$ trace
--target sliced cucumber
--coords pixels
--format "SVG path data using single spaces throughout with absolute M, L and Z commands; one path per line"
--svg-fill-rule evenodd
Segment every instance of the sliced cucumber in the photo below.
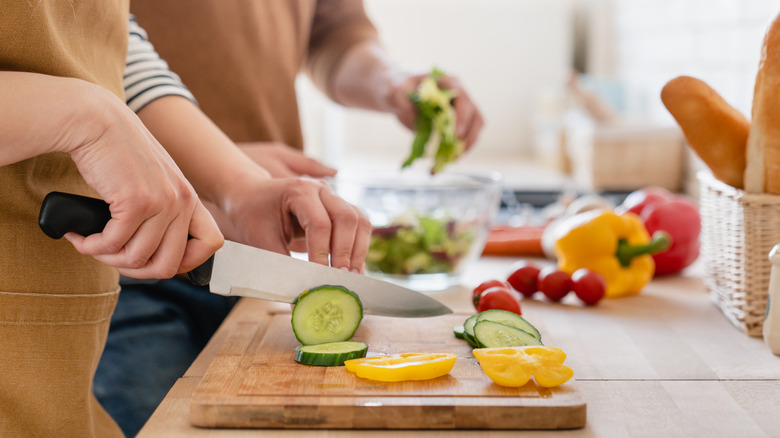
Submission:
M 477 318 L 480 314 L 475 314 L 466 319 L 464 323 L 464 333 L 472 337 L 474 336 L 474 326 L 476 323 Z
M 453 327 L 453 333 L 456 338 L 461 339 L 465 339 L 465 329 L 463 325 L 458 325 Z
M 470 345 L 475 348 L 479 346 L 475 339 L 474 334 L 474 326 L 476 322 L 477 318 L 479 314 L 475 314 L 466 319 L 464 323 L 464 338 L 468 343 Z
M 503 310 L 495 309 L 484 311 L 478 314 L 476 322 L 484 321 L 486 320 L 505 324 L 522 330 L 528 333 L 537 339 L 541 340 L 541 336 L 538 330 L 531 324 L 521 316 L 515 313 Z
M 291 321 L 294 334 L 301 344 L 306 345 L 321 344 L 331 342 L 347 341 L 353 336 L 363 318 L 362 305 L 357 295 L 353 292 L 341 286 L 323 285 L 306 291 L 298 297 L 293 308 Z
M 365 342 L 343 341 L 341 342 L 334 342 L 312 345 L 306 345 L 297 347 L 294 359 L 298 363 L 317 366 L 342 366 L 346 360 L 365 357 L 367 352 L 368 346 Z
M 480 347 L 486 348 L 495 347 L 508 347 L 534 345 L 542 345 L 541 341 L 527 332 L 511 326 L 497 322 L 487 320 L 477 321 L 474 327 L 475 338 Z

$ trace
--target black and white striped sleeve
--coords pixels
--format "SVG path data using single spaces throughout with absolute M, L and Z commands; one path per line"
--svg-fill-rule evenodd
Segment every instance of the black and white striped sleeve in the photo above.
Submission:
M 156 52 L 153 46 L 148 40 L 147 32 L 140 26 L 132 15 L 129 22 L 129 29 L 128 49 L 123 82 L 125 93 L 126 103 L 136 113 L 149 103 L 162 97 L 173 95 L 182 96 L 197 104 L 194 97 L 181 81 L 178 75 L 169 70 L 168 65 Z

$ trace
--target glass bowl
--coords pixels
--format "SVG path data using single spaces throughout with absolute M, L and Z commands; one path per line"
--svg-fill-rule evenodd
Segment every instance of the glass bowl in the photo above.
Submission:
M 458 284 L 460 275 L 467 266 L 479 257 L 484 247 L 490 225 L 500 205 L 501 184 L 498 174 L 445 173 L 434 176 L 422 173 L 400 172 L 368 175 L 340 175 L 328 182 L 341 197 L 360 208 L 374 227 L 366 263 L 368 274 L 420 291 L 439 291 Z

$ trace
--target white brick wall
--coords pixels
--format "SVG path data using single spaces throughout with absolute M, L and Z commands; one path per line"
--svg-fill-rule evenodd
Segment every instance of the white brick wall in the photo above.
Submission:
M 494 158 L 522 160 L 529 151 L 536 100 L 549 89 L 556 91 L 564 86 L 569 75 L 572 39 L 570 0 L 364 0 L 367 12 L 378 28 L 385 46 L 403 65 L 424 70 L 436 66 L 458 76 L 480 108 L 487 122 L 476 146 L 469 154 L 470 161 Z M 390 115 L 336 107 L 325 103 L 305 81 L 299 84 L 307 152 L 339 167 L 351 160 L 362 163 L 366 160 L 385 161 L 396 169 L 409 152 L 413 135 Z
M 660 101 L 660 90 L 667 81 L 678 75 L 689 75 L 704 80 L 733 105 L 749 117 L 754 84 L 764 32 L 769 24 L 780 11 L 780 4 L 775 0 L 611 0 L 611 21 L 601 24 L 613 26 L 614 70 L 611 74 L 624 84 L 627 114 L 631 117 L 659 121 L 672 120 Z

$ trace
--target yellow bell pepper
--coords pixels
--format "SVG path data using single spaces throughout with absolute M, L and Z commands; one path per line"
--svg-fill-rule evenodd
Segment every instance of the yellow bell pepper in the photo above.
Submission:
M 441 353 L 404 353 L 406 354 L 377 356 L 347 360 L 345 364 L 348 371 L 355 373 L 358 377 L 387 382 L 396 382 L 410 380 L 428 380 L 448 374 L 454 366 L 457 356 L 453 354 Z
M 614 298 L 635 295 L 653 278 L 655 265 L 651 255 L 665 250 L 671 245 L 671 239 L 667 233 L 659 231 L 651 239 L 641 219 L 633 213 L 617 214 L 610 210 L 584 212 L 571 218 L 568 223 L 559 228 L 559 237 L 556 241 L 555 248 L 559 269 L 570 274 L 581 268 L 586 268 L 602 275 L 606 283 L 605 297 Z
M 473 353 L 486 373 L 497 385 L 509 387 L 520 387 L 528 383 L 532 376 L 538 385 L 545 387 L 554 387 L 566 382 L 573 376 L 573 370 L 567 366 L 563 365 L 566 355 L 560 348 L 547 346 L 527 346 L 523 347 L 503 347 L 474 349 Z

